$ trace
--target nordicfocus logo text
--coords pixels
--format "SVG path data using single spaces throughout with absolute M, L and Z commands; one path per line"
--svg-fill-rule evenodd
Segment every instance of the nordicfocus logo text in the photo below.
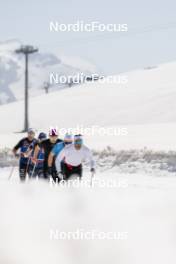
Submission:
M 126 24 L 115 24 L 111 23 L 107 24 L 101 23 L 98 21 L 93 21 L 89 23 L 85 23 L 84 21 L 78 21 L 75 23 L 71 23 L 67 24 L 63 23 L 59 23 L 58 21 L 50 21 L 49 28 L 50 32 L 91 32 L 127 32 L 128 30 L 128 25 Z
M 62 231 L 55 229 L 50 229 L 50 240 L 127 240 L 128 236 L 128 232 L 125 231 L 121 232 L 114 232 L 108 231 L 110 232 L 105 232 L 97 230 L 90 230 L 78 229 L 74 231 L 70 231 L 66 232 L 67 231 Z
M 91 83 L 89 82 L 104 84 L 119 84 L 124 85 L 128 83 L 128 76 L 126 75 L 118 75 L 102 76 L 104 75 L 99 76 L 99 74 L 91 74 L 90 76 L 86 76 L 83 72 L 72 75 L 62 75 L 59 73 L 50 73 L 49 78 L 49 84 L 52 85 L 57 84 L 61 85 L 66 84 L 70 84 L 70 86 L 74 84 Z

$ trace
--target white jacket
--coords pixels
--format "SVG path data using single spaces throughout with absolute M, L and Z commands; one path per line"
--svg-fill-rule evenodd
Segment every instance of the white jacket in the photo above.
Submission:
M 61 170 L 61 161 L 63 161 L 64 159 L 65 163 L 66 163 L 73 166 L 79 166 L 84 161 L 89 161 L 90 165 L 91 168 L 95 168 L 95 162 L 93 158 L 93 156 L 90 150 L 84 144 L 78 151 L 73 144 L 70 145 L 66 146 L 58 155 L 55 162 L 57 171 L 60 172 Z

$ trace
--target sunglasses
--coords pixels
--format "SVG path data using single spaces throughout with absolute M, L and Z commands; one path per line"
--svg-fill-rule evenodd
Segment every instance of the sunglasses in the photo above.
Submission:
M 84 140 L 76 140 L 75 143 L 77 145 L 82 145 L 83 141 Z
M 72 144 L 72 142 L 64 142 L 65 146 L 66 145 Z

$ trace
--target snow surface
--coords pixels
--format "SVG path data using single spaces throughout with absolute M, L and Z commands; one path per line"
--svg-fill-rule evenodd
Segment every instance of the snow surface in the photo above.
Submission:
M 175 196 L 176 180 L 176 176 L 160 177 L 148 176 L 141 174 L 120 174 L 112 171 L 101 173 L 97 173 L 96 178 L 107 181 L 110 180 L 116 181 L 120 187 L 112 188 L 101 188 L 97 186 L 92 188 L 72 188 L 53 186 L 46 182 L 40 181 L 30 181 L 25 184 L 20 184 L 17 179 L 17 171 L 15 171 L 11 179 L 7 180 L 9 173 L 9 169 L 4 169 L 0 171 L 0 205 L 1 209 L 0 226 L 0 242 L 1 246 L 0 255 L 0 263 L 7 264 L 50 264 L 62 263 L 65 264 L 115 263 L 124 264 L 154 264 L 158 263 L 163 264 L 167 263 L 174 264 L 176 260 L 175 247 L 176 243 L 175 232 L 176 213 L 175 212 L 176 201 Z M 50 234 L 51 230 L 58 231 L 73 232 L 79 230 L 90 231 L 95 230 L 98 232 L 126 232 L 127 236 L 126 239 L 112 240 L 88 240 L 84 239 L 78 240 L 73 239 L 67 240 L 51 239 Z M 89 179 L 89 174 L 87 171 L 84 178 Z M 118 183 L 125 183 L 124 187 Z

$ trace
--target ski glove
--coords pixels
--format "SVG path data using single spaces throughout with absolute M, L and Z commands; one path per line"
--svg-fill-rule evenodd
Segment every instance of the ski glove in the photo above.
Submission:
M 48 167 L 48 175 L 52 175 L 52 167 Z
M 95 169 L 93 168 L 92 167 L 90 171 L 93 173 L 95 173 Z
M 57 174 L 59 179 L 62 180 L 64 180 L 64 176 L 62 172 L 58 172 Z

